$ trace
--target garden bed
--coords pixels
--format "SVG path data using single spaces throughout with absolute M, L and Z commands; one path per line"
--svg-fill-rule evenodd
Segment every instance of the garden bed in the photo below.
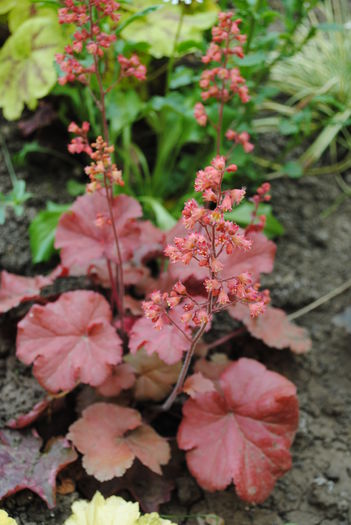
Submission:
M 300 427 L 293 446 L 293 468 L 277 485 L 271 497 L 262 505 L 250 506 L 238 500 L 232 487 L 223 493 L 204 493 L 188 475 L 184 466 L 177 479 L 171 502 L 161 508 L 161 513 L 174 515 L 173 522 L 186 522 L 184 515 L 213 513 L 223 517 L 227 525 L 282 525 L 289 522 L 298 525 L 346 525 L 351 522 L 351 458 L 349 445 L 351 437 L 351 379 L 350 334 L 333 322 L 333 317 L 351 304 L 351 289 L 299 319 L 299 323 L 309 329 L 314 346 L 308 355 L 295 356 L 288 351 L 271 350 L 247 335 L 223 346 L 235 358 L 243 355 L 257 358 L 269 368 L 280 372 L 297 385 L 300 403 Z M 351 200 L 347 200 L 332 214 L 323 219 L 323 212 L 332 205 L 340 191 L 331 176 L 308 177 L 297 180 L 278 179 L 272 183 L 272 202 L 275 214 L 285 227 L 285 235 L 279 239 L 275 270 L 263 283 L 271 288 L 273 304 L 291 313 L 337 287 L 350 278 Z M 0 227 L 0 269 L 28 275 L 38 271 L 31 264 L 27 227 L 37 210 L 44 208 L 46 201 L 64 202 L 70 200 L 65 191 L 65 183 L 72 175 L 69 166 L 65 172 L 57 171 L 56 164 L 43 157 L 42 163 L 17 173 L 27 181 L 27 190 L 33 193 L 33 198 L 25 204 L 25 215 L 20 220 L 10 215 L 4 226 Z M 15 415 L 32 407 L 40 395 L 40 389 L 29 371 L 14 359 L 16 311 L 4 316 L 0 323 L 0 419 L 2 424 Z M 81 496 L 77 492 L 64 496 L 58 496 L 57 507 L 49 511 L 39 497 L 26 490 L 5 500 L 4 506 L 20 525 L 60 525 L 69 514 L 71 502 Z M 6 124 L 3 132 L 12 153 L 20 147 L 20 140 L 15 127 Z M 8 178 L 2 161 L 0 169 L 0 191 L 8 191 Z M 216 335 L 230 328 L 225 318 L 222 330 L 216 325 Z M 188 523 L 195 523 L 194 518 L 189 518 Z

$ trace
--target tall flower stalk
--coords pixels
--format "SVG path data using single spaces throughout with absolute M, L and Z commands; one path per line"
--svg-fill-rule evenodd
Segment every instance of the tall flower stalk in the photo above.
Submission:
M 57 56 L 57 60 L 64 74 L 58 81 L 62 84 L 74 81 L 78 81 L 87 86 L 101 116 L 101 123 L 102 135 L 97 137 L 96 141 L 90 145 L 88 138 L 89 123 L 85 122 L 81 127 L 72 122 L 68 130 L 76 135 L 69 146 L 69 152 L 74 153 L 87 153 L 91 159 L 91 164 L 84 170 L 91 180 L 87 187 L 87 192 L 104 191 L 108 207 L 108 218 L 101 215 L 97 217 L 97 224 L 102 225 L 107 222 L 112 228 L 116 253 L 115 278 L 111 262 L 107 257 L 106 262 L 110 280 L 113 301 L 117 307 L 120 318 L 122 332 L 124 332 L 124 291 L 123 260 L 118 232 L 113 211 L 114 185 L 124 186 L 121 172 L 112 159 L 114 148 L 110 143 L 108 122 L 106 112 L 106 96 L 112 86 L 105 87 L 103 77 L 105 53 L 115 41 L 116 37 L 114 33 L 109 34 L 101 31 L 101 24 L 103 20 L 108 20 L 111 28 L 118 23 L 120 16 L 117 12 L 119 4 L 112 0 L 107 1 L 95 0 L 65 0 L 65 7 L 59 10 L 59 20 L 61 24 L 75 24 L 77 28 L 74 34 L 72 44 L 65 47 L 65 53 Z M 119 75 L 115 85 L 119 83 L 123 78 L 133 77 L 139 80 L 145 80 L 146 68 L 141 64 L 137 55 L 133 54 L 129 59 L 119 54 L 118 61 L 120 66 Z M 92 56 L 92 65 L 86 66 L 83 61 L 84 55 Z M 96 93 L 92 87 L 94 77 L 97 85 Z
M 185 236 L 174 237 L 174 244 L 167 246 L 165 253 L 171 263 L 194 264 L 207 269 L 208 274 L 203 283 L 204 289 L 204 297 L 200 298 L 190 294 L 184 284 L 178 281 L 170 293 L 152 292 L 150 300 L 143 303 L 145 316 L 153 322 L 156 329 L 162 329 L 163 325 L 171 323 L 186 337 L 189 345 L 178 380 L 172 392 L 163 405 L 163 410 L 168 410 L 181 390 L 197 345 L 199 341 L 212 321 L 213 315 L 239 302 L 247 304 L 253 318 L 263 313 L 270 296 L 267 291 L 259 292 L 259 283 L 247 272 L 229 277 L 223 273 L 227 259 L 236 250 L 249 251 L 252 243 L 248 235 L 249 230 L 244 232 L 234 223 L 225 219 L 225 213 L 230 211 L 241 202 L 245 195 L 245 188 L 224 190 L 223 179 L 229 174 L 237 172 L 237 166 L 228 162 L 229 155 L 235 145 L 240 143 L 248 153 L 252 148 L 248 134 L 242 134 L 227 129 L 226 138 L 233 143 L 226 155 L 222 155 L 223 119 L 224 106 L 236 95 L 245 103 L 249 101 L 248 90 L 238 68 L 230 65 L 232 56 L 243 56 L 242 45 L 245 41 L 245 36 L 241 34 L 239 28 L 240 20 L 233 18 L 233 12 L 219 13 L 219 24 L 212 29 L 212 41 L 206 54 L 202 59 L 203 63 L 214 66 L 203 71 L 200 82 L 202 100 L 205 102 L 211 99 L 218 101 L 218 122 L 210 122 L 205 107 L 201 102 L 195 105 L 195 117 L 201 126 L 206 126 L 208 122 L 215 128 L 217 136 L 216 143 L 216 156 L 208 167 L 198 172 L 195 181 L 195 190 L 201 194 L 206 206 L 200 206 L 194 198 L 186 202 L 182 213 Z M 259 189 L 253 201 L 257 203 L 269 199 L 268 192 L 270 186 L 266 185 Z M 176 324 L 169 311 L 182 309 L 181 319 L 182 326 Z M 254 224 L 257 213 L 257 206 L 250 229 L 261 230 L 265 224 L 261 217 L 259 224 Z

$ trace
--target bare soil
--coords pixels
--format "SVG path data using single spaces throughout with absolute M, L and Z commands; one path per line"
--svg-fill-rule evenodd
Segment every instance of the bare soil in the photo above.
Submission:
M 333 322 L 333 317 L 351 304 L 351 289 L 299 319 L 299 323 L 309 329 L 314 346 L 308 355 L 296 356 L 287 351 L 275 351 L 247 336 L 241 338 L 223 347 L 234 357 L 245 356 L 258 358 L 269 368 L 280 372 L 297 385 L 301 409 L 299 430 L 292 448 L 293 468 L 285 477 L 279 480 L 271 497 L 262 505 L 250 506 L 238 500 L 232 486 L 224 492 L 210 494 L 202 491 L 188 474 L 184 465 L 181 473 L 176 480 L 176 487 L 171 502 L 162 507 L 162 513 L 174 516 L 173 521 L 180 523 L 197 523 L 195 518 L 185 518 L 186 515 L 213 513 L 222 517 L 227 525 L 283 525 L 287 523 L 299 525 L 347 525 L 351 523 L 351 345 L 350 334 Z M 335 288 L 351 277 L 351 198 L 345 201 L 326 219 L 323 214 L 341 194 L 332 176 L 294 180 L 282 179 L 274 181 L 272 193 L 275 214 L 285 227 L 285 235 L 277 241 L 278 247 L 275 271 L 263 281 L 272 291 L 273 304 L 293 312 Z M 28 223 L 38 209 L 42 209 L 47 199 L 55 201 L 69 201 L 64 184 L 71 175 L 70 169 L 59 172 L 55 163 L 48 163 L 40 170 L 26 169 L 18 174 L 27 180 L 28 188 L 35 195 L 26 205 L 24 218 L 16 219 L 12 214 L 0 229 L 0 267 L 16 273 L 32 274 L 43 269 L 32 267 L 27 232 Z M 4 316 L 0 322 L 0 425 L 15 415 L 32 407 L 42 392 L 28 370 L 17 362 L 15 356 L 15 322 L 20 314 L 18 310 Z M 58 496 L 57 507 L 52 511 L 35 495 L 26 490 L 6 499 L 2 505 L 22 525 L 60 525 L 69 514 L 71 502 L 81 496 L 77 492 L 64 496 Z M 7 126 L 4 130 L 12 150 L 18 149 L 19 143 L 15 128 Z M 0 161 L 0 192 L 9 189 L 8 179 L 4 165 Z M 214 334 L 218 337 L 231 328 L 225 318 L 217 327 Z

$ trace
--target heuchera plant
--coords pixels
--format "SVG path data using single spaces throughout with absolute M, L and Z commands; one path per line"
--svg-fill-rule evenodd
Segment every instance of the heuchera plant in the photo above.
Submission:
M 242 56 L 245 38 L 231 12 L 219 14 L 218 24 L 212 30 L 212 42 L 203 60 L 207 67 L 200 80 L 203 102 L 195 106 L 195 117 L 201 126 L 212 125 L 217 132 L 217 154 L 210 164 L 196 174 L 195 187 L 204 204 L 193 199 L 185 203 L 182 220 L 167 235 L 142 218 L 142 208 L 136 200 L 119 192 L 123 186 L 122 172 L 113 161 L 113 146 L 109 143 L 105 98 L 110 88 L 106 83 L 110 47 L 115 38 L 113 31 L 119 19 L 117 3 L 111 0 L 66 0 L 59 14 L 61 24 L 75 24 L 72 44 L 57 58 L 62 70 L 61 83 L 79 81 L 88 87 L 102 117 L 102 135 L 90 142 L 88 123 L 70 125 L 69 130 L 75 135 L 69 146 L 69 152 L 89 155 L 90 163 L 85 170 L 90 180 L 87 190 L 61 218 L 56 235 L 56 247 L 61 250 L 61 267 L 48 277 L 27 278 L 1 273 L 0 311 L 4 312 L 28 300 L 40 300 L 41 304 L 33 305 L 18 326 L 17 357 L 26 364 L 33 364 L 33 374 L 50 396 L 29 413 L 8 424 L 13 429 L 23 428 L 46 410 L 50 399 L 64 395 L 82 384 L 96 388 L 96 400 L 87 404 L 79 419 L 70 426 L 67 438 L 83 456 L 83 465 L 88 473 L 103 481 L 122 476 L 138 461 L 159 476 L 170 457 L 169 442 L 157 433 L 136 408 L 138 401 L 164 401 L 161 409 L 166 412 L 182 392 L 188 395 L 177 437 L 178 446 L 185 451 L 189 469 L 202 487 L 208 490 L 222 490 L 233 481 L 240 497 L 250 502 L 261 502 L 269 495 L 277 479 L 291 467 L 289 450 L 298 424 L 298 404 L 294 384 L 254 360 L 245 358 L 232 362 L 221 354 L 205 355 L 217 344 L 207 345 L 201 339 L 210 328 L 215 314 L 226 309 L 234 318 L 243 322 L 251 333 L 275 348 L 289 347 L 297 353 L 308 350 L 310 342 L 305 331 L 289 322 L 283 311 L 270 307 L 268 290 L 260 291 L 259 274 L 272 271 L 276 246 L 263 235 L 264 217 L 256 217 L 259 203 L 269 200 L 269 184 L 261 185 L 253 199 L 255 206 L 251 224 L 243 231 L 225 215 L 244 199 L 245 189 L 226 188 L 226 181 L 238 168 L 230 162 L 231 151 L 240 143 L 249 154 L 253 147 L 247 134 L 223 129 L 224 106 L 238 96 L 244 105 L 249 99 L 248 90 L 238 68 L 231 66 L 231 56 Z M 90 276 L 94 284 L 110 290 L 110 302 L 99 292 L 87 290 L 65 292 L 54 302 L 39 296 L 41 288 L 66 273 Z M 131 57 L 119 56 L 120 72 L 119 81 L 143 81 L 147 72 L 134 53 Z M 217 121 L 210 120 L 204 103 L 209 100 L 218 101 Z M 185 379 L 197 350 L 202 356 L 194 365 L 194 374 Z M 33 486 L 24 476 L 11 491 Z M 13 438 L 8 435 L 0 448 L 7 451 Z M 0 479 L 0 494 L 10 493 L 6 488 Z

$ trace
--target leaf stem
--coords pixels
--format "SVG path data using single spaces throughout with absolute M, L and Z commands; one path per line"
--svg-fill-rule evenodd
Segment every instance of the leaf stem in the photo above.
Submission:
M 322 296 L 308 305 L 287 316 L 290 321 L 296 319 L 315 309 L 338 295 L 339 295 L 345 291 L 349 288 L 351 288 L 351 277 L 341 285 L 333 290 Z
M 168 411 L 171 407 L 177 396 L 181 391 L 187 374 L 189 369 L 190 364 L 196 347 L 198 342 L 201 338 L 206 328 L 207 324 L 208 323 L 204 323 L 199 329 L 196 333 L 194 337 L 191 345 L 187 353 L 184 361 L 176 384 L 171 393 L 167 399 L 163 404 L 161 408 L 164 411 Z

